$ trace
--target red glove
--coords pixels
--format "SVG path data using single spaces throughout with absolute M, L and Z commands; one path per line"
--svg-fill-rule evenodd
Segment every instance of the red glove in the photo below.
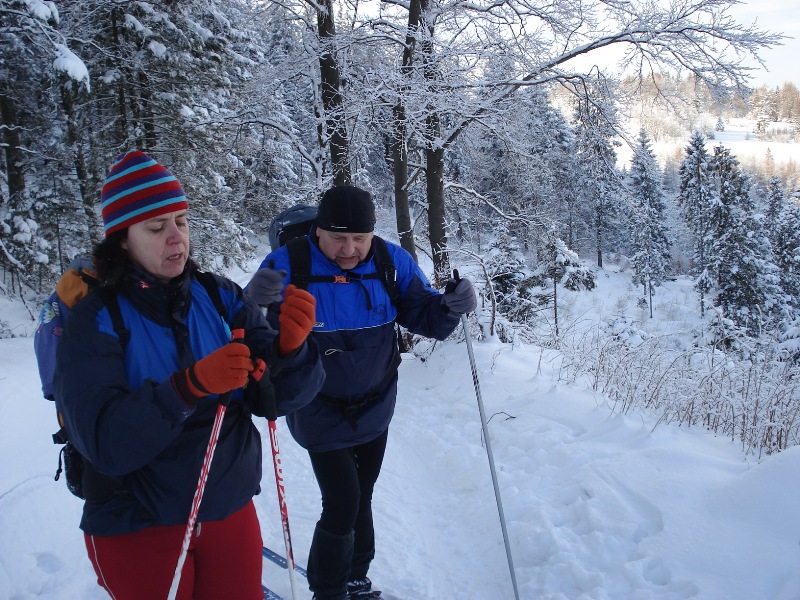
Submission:
M 286 356 L 290 354 L 301 346 L 314 326 L 315 320 L 315 298 L 308 292 L 291 284 L 286 287 L 284 294 L 284 300 L 280 307 L 279 321 L 280 327 L 278 342 L 279 351 L 282 356 Z
M 196 404 L 199 399 L 210 394 L 222 394 L 242 387 L 247 383 L 248 375 L 254 368 L 253 362 L 250 358 L 250 348 L 244 344 L 236 342 L 232 342 L 220 348 L 196 362 L 189 368 L 177 372 L 172 375 L 173 384 L 186 402 L 190 404 Z

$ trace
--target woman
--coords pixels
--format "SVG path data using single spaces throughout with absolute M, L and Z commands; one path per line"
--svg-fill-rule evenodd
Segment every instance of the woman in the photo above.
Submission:
M 197 268 L 190 259 L 188 205 L 181 185 L 169 171 L 139 150 L 121 156 L 110 170 L 102 190 L 102 214 L 106 238 L 94 251 L 99 280 L 114 295 L 128 334 L 126 341 L 114 328 L 105 293 L 91 293 L 75 306 L 66 325 L 58 354 L 54 396 L 72 442 L 85 458 L 84 487 L 87 496 L 81 522 L 88 553 L 102 587 L 116 600 L 166 599 L 174 575 L 192 501 L 219 400 L 229 401 L 182 575 L 177 599 L 207 600 L 225 598 L 261 600 L 261 535 L 252 497 L 259 492 L 261 473 L 261 440 L 251 418 L 251 408 L 264 400 L 268 381 L 273 384 L 281 415 L 307 404 L 317 392 L 324 377 L 316 349 L 305 340 L 314 322 L 314 300 L 304 290 L 291 290 L 281 308 L 280 333 L 270 327 L 255 304 L 230 280 L 206 274 L 217 285 L 211 294 L 198 279 Z M 253 377 L 257 358 L 267 363 L 269 375 L 259 384 Z M 243 340 L 230 342 L 230 330 L 244 330 Z

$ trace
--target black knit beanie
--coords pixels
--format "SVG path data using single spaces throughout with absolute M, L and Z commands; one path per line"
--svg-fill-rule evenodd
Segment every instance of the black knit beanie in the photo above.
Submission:
M 376 220 L 374 204 L 370 194 L 366 191 L 353 186 L 339 185 L 332 188 L 325 192 L 320 202 L 316 225 L 322 229 L 335 232 L 358 233 L 368 233 L 373 231 Z

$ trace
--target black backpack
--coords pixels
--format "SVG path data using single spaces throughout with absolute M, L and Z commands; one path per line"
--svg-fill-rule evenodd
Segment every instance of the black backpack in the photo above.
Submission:
M 284 210 L 276 215 L 271 221 L 269 231 L 269 240 L 272 251 L 286 244 L 289 240 L 307 235 L 318 214 L 318 207 L 304 204 L 298 204 Z

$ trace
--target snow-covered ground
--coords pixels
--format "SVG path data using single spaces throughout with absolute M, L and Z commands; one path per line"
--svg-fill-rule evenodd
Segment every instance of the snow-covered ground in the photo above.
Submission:
M 555 351 L 490 339 L 473 344 L 486 411 L 520 595 L 524 600 L 681 600 L 799 600 L 800 592 L 800 447 L 758 460 L 743 456 L 736 444 L 703 431 L 655 425 L 652 414 L 615 414 L 604 398 L 558 380 L 559 358 Z M 509 600 L 514 598 L 466 348 L 462 335 L 459 340 L 420 346 L 420 356 L 407 355 L 400 369 L 400 397 L 375 498 L 377 553 L 370 575 L 376 585 L 402 600 Z M 95 582 L 78 527 L 81 505 L 54 476 L 58 450 L 49 439 L 56 426 L 52 404 L 41 398 L 31 336 L 0 340 L 0 600 L 100 600 L 107 597 Z M 281 420 L 279 430 L 292 535 L 298 563 L 305 564 L 312 531 L 319 512 L 319 495 L 306 454 L 294 443 Z M 598 279 L 599 289 L 572 296 L 569 312 L 584 320 L 603 313 L 597 306 L 636 310 L 635 302 L 617 300 L 632 297 L 628 274 L 605 272 Z M 283 546 L 270 455 L 266 455 L 262 495 L 256 498 L 266 544 L 279 551 Z M 2 304 L 2 317 L 17 335 L 32 334 L 33 325 L 22 306 Z M 287 597 L 290 590 L 287 572 L 265 562 L 264 583 Z M 686 282 L 677 281 L 658 291 L 661 306 L 686 304 Z M 250 279 L 248 273 L 233 273 L 240 284 Z M 671 311 L 656 309 L 656 320 Z M 311 598 L 303 585 L 301 599 Z

